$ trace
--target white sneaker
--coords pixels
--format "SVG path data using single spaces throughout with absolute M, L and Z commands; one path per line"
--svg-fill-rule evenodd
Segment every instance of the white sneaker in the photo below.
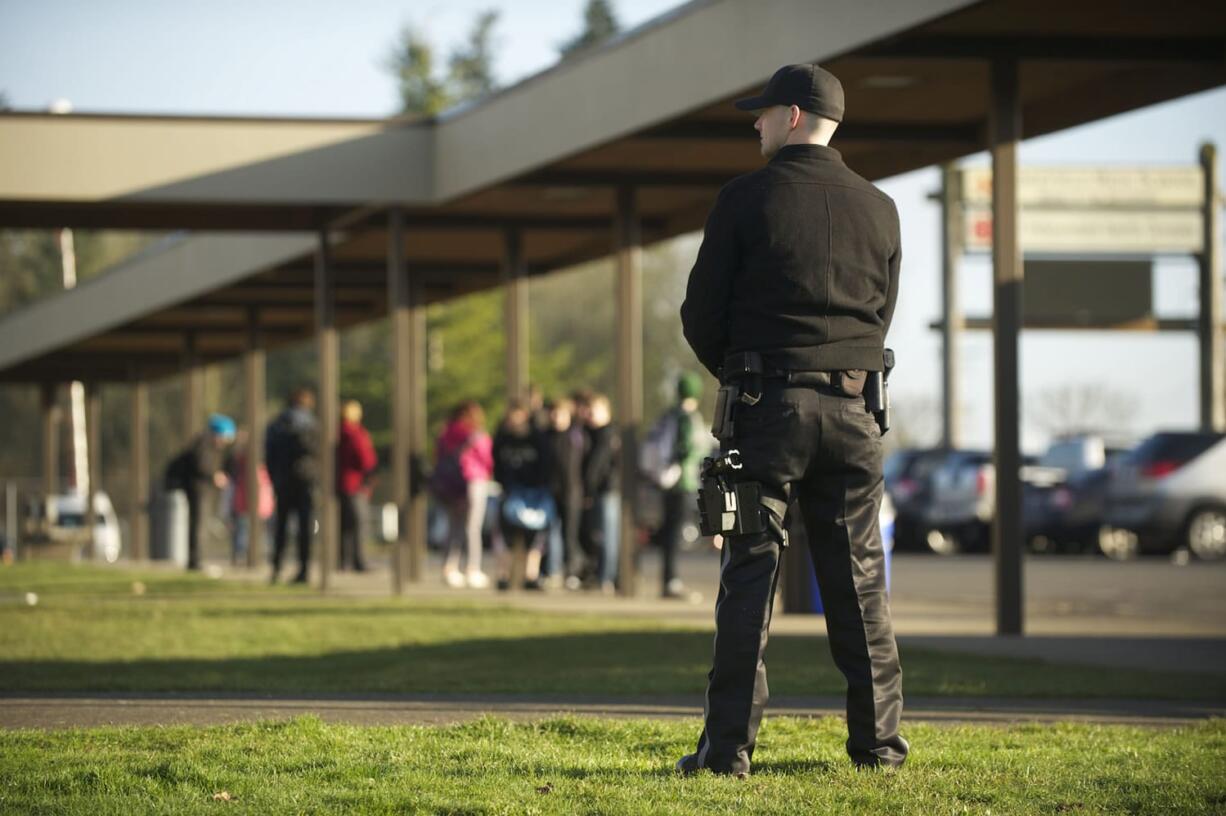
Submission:
M 474 571 L 468 573 L 466 577 L 468 587 L 475 589 L 484 589 L 490 587 L 490 579 L 486 574 L 480 571 Z
M 465 585 L 465 575 L 458 570 L 452 570 L 444 573 L 444 581 L 450 588 L 463 588 Z

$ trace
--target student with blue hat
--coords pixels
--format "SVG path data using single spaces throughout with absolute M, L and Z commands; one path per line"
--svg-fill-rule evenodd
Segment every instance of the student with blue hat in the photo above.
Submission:
M 201 520 L 201 501 L 204 490 L 224 488 L 229 481 L 224 471 L 225 452 L 236 436 L 235 422 L 225 414 L 215 413 L 208 417 L 205 430 L 200 434 L 168 464 L 164 477 L 164 486 L 167 491 L 180 490 L 186 495 L 188 510 L 188 570 L 200 569 L 199 535 Z

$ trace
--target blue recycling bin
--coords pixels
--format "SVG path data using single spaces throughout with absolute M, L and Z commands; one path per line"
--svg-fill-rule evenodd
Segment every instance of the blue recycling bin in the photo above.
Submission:
M 892 512 L 882 514 L 879 522 L 880 526 L 884 551 L 884 563 L 887 593 L 891 585 L 891 570 L 892 552 L 894 544 L 894 514 Z M 824 614 L 824 608 L 817 581 L 815 571 L 811 568 L 809 574 L 809 579 L 811 583 L 811 596 L 813 600 L 813 613 Z

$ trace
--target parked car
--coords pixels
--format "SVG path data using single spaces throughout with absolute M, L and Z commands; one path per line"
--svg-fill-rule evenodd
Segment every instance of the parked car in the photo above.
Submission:
M 1111 532 L 1104 538 L 1104 552 L 1114 557 L 1125 557 L 1142 553 L 1169 553 L 1184 546 L 1196 557 L 1206 560 L 1217 560 L 1226 557 L 1226 434 L 1211 432 L 1160 432 L 1148 438 L 1123 460 L 1110 483 L 1105 521 Z
M 995 472 L 991 452 L 975 450 L 950 450 L 932 475 L 929 495 L 922 514 L 925 545 L 934 553 L 945 555 L 960 552 L 986 551 L 990 544 L 990 529 L 994 513 Z
M 85 510 L 87 502 L 84 496 L 76 493 L 57 495 L 52 498 L 55 510 L 54 521 L 50 528 L 51 538 L 65 538 L 82 530 L 92 523 L 93 529 L 92 544 L 87 543 L 74 557 L 89 558 L 113 563 L 118 560 L 121 550 L 121 539 L 117 517 L 110 499 L 106 492 L 95 492 L 92 518 L 87 523 Z
M 885 462 L 884 471 L 885 491 L 891 500 L 895 513 L 894 541 L 895 549 L 901 551 L 927 549 L 925 538 L 927 531 L 924 511 L 930 501 L 933 475 L 950 454 L 950 450 L 939 448 L 923 449 L 900 449 L 891 454 Z
M 1027 543 L 1034 552 L 1099 552 L 1108 487 L 1113 469 L 1128 452 L 1128 448 L 1110 445 L 1101 435 L 1087 435 L 1056 440 L 1039 460 L 1036 468 L 1027 469 L 1023 484 L 1023 516 Z M 1048 478 L 1035 478 L 1037 474 Z

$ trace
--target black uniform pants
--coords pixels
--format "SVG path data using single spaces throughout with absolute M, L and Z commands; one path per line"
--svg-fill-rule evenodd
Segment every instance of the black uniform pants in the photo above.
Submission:
M 280 569 L 287 541 L 288 522 L 291 516 L 295 516 L 297 528 L 297 543 L 299 566 L 299 576 L 306 576 L 308 572 L 311 539 L 313 532 L 313 502 L 310 487 L 290 486 L 276 492 L 273 569 L 274 576 Z
M 761 483 L 764 494 L 783 504 L 795 497 L 804 520 L 825 610 L 829 644 L 835 662 L 847 681 L 848 754 L 859 765 L 901 765 L 909 748 L 897 731 L 902 708 L 901 674 L 885 586 L 883 549 L 878 522 L 883 486 L 881 441 L 878 427 L 860 397 L 850 398 L 828 387 L 796 387 L 767 379 L 760 403 L 736 406 L 735 439 L 723 447 L 740 449 L 744 465 L 737 479 Z M 722 551 L 714 655 L 705 702 L 705 727 L 698 744 L 698 765 L 722 772 L 748 771 L 768 694 L 764 656 L 782 549 L 775 533 L 768 532 L 726 537 Z

